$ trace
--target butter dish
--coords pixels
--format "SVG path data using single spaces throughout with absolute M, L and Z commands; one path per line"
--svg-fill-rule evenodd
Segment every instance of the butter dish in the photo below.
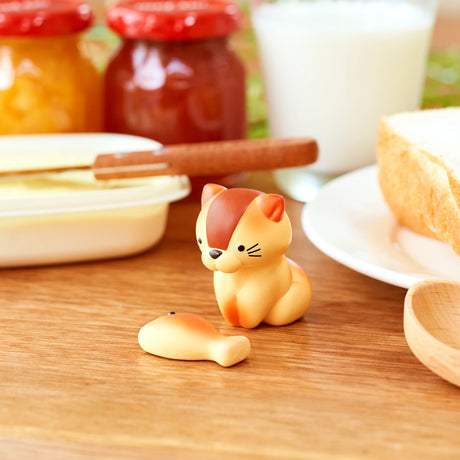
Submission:
M 186 196 L 190 191 L 190 183 L 186 176 L 163 176 L 148 178 L 96 181 L 89 171 L 70 171 L 64 173 L 35 177 L 0 180 L 0 267 L 29 266 L 86 261 L 134 255 L 150 248 L 163 237 L 166 225 L 169 204 Z M 93 134 L 27 135 L 23 136 L 0 136 L 0 170 L 56 164 L 71 167 L 86 163 L 104 152 L 121 153 L 134 150 L 153 149 L 159 146 L 157 142 L 144 138 L 128 135 L 99 133 Z

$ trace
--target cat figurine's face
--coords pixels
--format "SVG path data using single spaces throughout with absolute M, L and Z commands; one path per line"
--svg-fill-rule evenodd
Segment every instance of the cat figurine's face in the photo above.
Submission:
M 214 184 L 209 184 L 204 187 L 202 195 L 202 208 L 197 220 L 196 229 L 197 242 L 202 252 L 202 262 L 209 270 L 233 273 L 243 268 L 259 267 L 270 264 L 273 260 L 283 256 L 290 244 L 292 236 L 291 224 L 287 215 L 284 210 L 284 199 L 281 195 L 265 194 L 251 189 L 230 189 Z

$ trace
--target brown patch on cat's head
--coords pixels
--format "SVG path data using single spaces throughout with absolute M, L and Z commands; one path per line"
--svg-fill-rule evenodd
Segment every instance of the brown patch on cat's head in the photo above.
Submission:
M 209 247 L 226 250 L 233 233 L 239 221 L 249 205 L 257 196 L 263 195 L 263 192 L 249 189 L 235 188 L 233 189 L 225 189 L 217 194 L 208 209 L 206 223 L 206 233 Z

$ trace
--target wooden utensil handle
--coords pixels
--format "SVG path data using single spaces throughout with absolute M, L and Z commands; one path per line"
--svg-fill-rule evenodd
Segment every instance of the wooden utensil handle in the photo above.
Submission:
M 94 174 L 97 179 L 107 179 L 172 174 L 184 174 L 190 176 L 211 176 L 252 170 L 273 169 L 308 165 L 316 161 L 318 154 L 318 147 L 316 141 L 311 138 L 271 138 L 252 140 L 237 140 L 163 146 L 156 150 L 133 152 L 122 154 L 106 154 L 98 155 L 93 165 Z M 127 168 L 119 172 L 118 168 Z

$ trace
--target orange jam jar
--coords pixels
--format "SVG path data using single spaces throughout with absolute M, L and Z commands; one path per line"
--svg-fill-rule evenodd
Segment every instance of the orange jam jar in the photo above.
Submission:
M 102 102 L 103 98 L 102 77 L 97 71 L 89 58 L 81 52 L 80 33 L 89 27 L 92 21 L 92 13 L 88 4 L 81 1 L 71 0 L 7 0 L 0 2 L 0 134 L 12 134 L 99 131 L 103 128 Z
M 125 0 L 108 9 L 107 18 L 108 26 L 122 38 L 122 44 L 108 66 L 105 81 L 105 129 L 110 132 L 133 134 L 151 138 L 165 144 L 170 144 L 237 139 L 246 137 L 246 98 L 244 66 L 229 43 L 229 36 L 239 28 L 242 15 L 236 4 L 223 0 Z

